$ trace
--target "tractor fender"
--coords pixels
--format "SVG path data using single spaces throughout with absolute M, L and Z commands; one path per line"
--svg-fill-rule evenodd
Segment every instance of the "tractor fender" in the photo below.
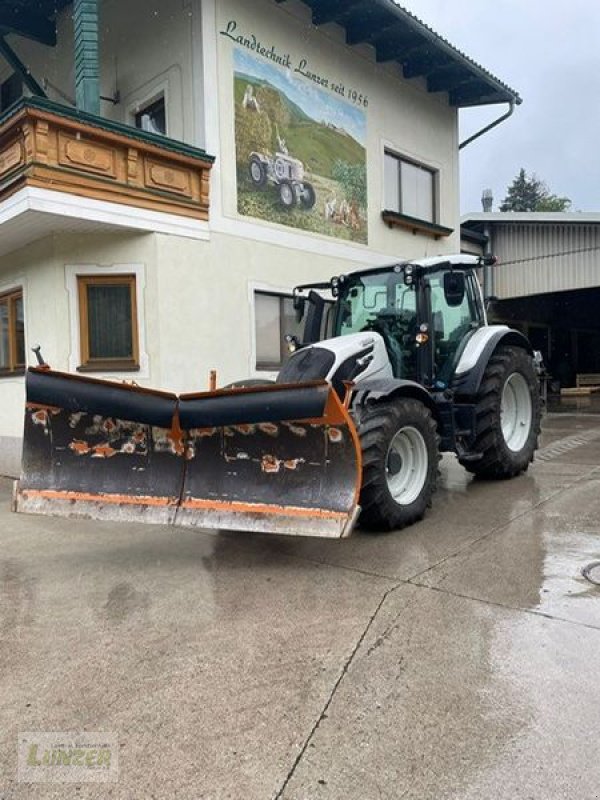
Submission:
M 479 328 L 467 343 L 460 357 L 451 386 L 456 395 L 468 397 L 474 397 L 478 394 L 482 379 L 490 359 L 499 346 L 505 346 L 510 345 L 520 347 L 533 356 L 533 349 L 527 337 L 518 331 L 510 328 L 505 325 L 492 325 Z
M 411 380 L 387 378 L 376 379 L 360 381 L 353 393 L 351 410 L 359 422 L 360 415 L 367 405 L 371 403 L 388 402 L 401 397 L 407 397 L 418 400 L 428 407 L 437 419 L 439 411 L 434 400 L 429 392 L 421 385 Z

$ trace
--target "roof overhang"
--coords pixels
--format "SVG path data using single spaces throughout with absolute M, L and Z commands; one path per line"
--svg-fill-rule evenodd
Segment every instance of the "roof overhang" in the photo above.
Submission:
M 56 43 L 56 14 L 72 1 L 70 0 L 0 0 L 0 36 L 11 32 L 53 47 Z
M 448 92 L 450 106 L 466 107 L 504 103 L 521 104 L 521 99 L 518 93 L 453 46 L 415 16 L 391 0 L 302 0 L 312 10 L 312 21 L 315 26 L 335 23 L 345 28 L 347 45 L 369 44 L 374 48 L 377 62 L 398 62 L 406 79 L 424 78 L 428 92 Z

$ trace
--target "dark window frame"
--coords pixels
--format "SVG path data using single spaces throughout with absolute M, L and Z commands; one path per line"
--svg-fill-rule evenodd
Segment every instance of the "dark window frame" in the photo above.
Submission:
M 383 213 L 390 212 L 401 215 L 408 216 L 412 219 L 420 220 L 429 225 L 436 225 L 439 221 L 439 205 L 438 201 L 439 195 L 439 170 L 417 160 L 405 156 L 386 147 L 384 150 L 384 164 L 386 156 L 392 158 L 397 162 L 398 172 L 398 209 L 386 208 Z M 428 174 L 431 178 L 431 192 L 432 196 L 431 219 L 407 214 L 403 207 L 402 188 L 402 163 L 419 169 Z M 384 167 L 384 192 L 385 186 L 386 173 Z
M 149 101 L 144 103 L 134 114 L 134 126 L 140 130 L 145 130 L 142 124 L 142 119 L 144 115 L 149 113 L 158 107 L 162 106 L 164 118 L 164 130 L 156 135 L 168 136 L 168 122 L 166 97 L 164 92 L 160 92 Z M 157 133 L 156 131 L 150 131 L 152 133 Z
M 138 371 L 140 367 L 138 318 L 137 307 L 137 279 L 135 274 L 105 274 L 77 275 L 79 318 L 80 361 L 78 371 Z M 90 357 L 90 341 L 88 297 L 87 288 L 96 285 L 125 285 L 129 287 L 131 308 L 131 330 L 132 358 Z
M 24 316 L 24 297 L 22 287 L 16 287 L 0 294 L 0 305 L 6 305 L 8 313 L 8 366 L 4 366 L 0 365 L 0 377 L 11 377 L 24 374 L 26 367 L 26 350 L 25 343 L 23 346 L 23 361 L 19 360 L 18 348 L 17 343 L 18 337 L 16 327 L 17 322 L 16 307 L 16 303 L 20 300 L 23 306 L 23 318 Z M 25 342 L 25 332 L 23 329 L 23 339 Z

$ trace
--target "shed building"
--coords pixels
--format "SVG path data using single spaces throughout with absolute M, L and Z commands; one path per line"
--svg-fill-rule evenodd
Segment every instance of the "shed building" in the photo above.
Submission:
M 541 351 L 551 374 L 562 387 L 575 386 L 579 374 L 600 373 L 600 213 L 562 212 L 482 212 L 464 215 L 461 227 L 461 245 L 464 252 L 476 253 L 491 252 L 498 258 L 498 265 L 488 270 L 483 279 L 485 296 L 498 299 L 491 301 L 489 313 L 492 320 L 505 322 L 520 329 L 529 336 L 535 348 Z

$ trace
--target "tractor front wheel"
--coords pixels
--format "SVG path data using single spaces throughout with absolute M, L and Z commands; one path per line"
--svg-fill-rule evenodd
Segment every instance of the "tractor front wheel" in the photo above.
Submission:
M 475 408 L 476 424 L 476 436 L 473 451 L 481 456 L 476 460 L 469 458 L 459 460 L 467 470 L 484 478 L 509 478 L 527 470 L 537 448 L 541 416 L 541 404 L 537 378 L 531 357 L 523 348 L 506 346 L 498 349 L 491 358 L 485 370 Z
M 409 398 L 402 398 L 397 400 L 373 405 L 361 419 L 359 427 L 363 461 L 363 472 L 360 499 L 361 512 L 360 523 L 366 530 L 385 531 L 402 528 L 415 522 L 423 517 L 437 486 L 438 466 L 440 458 L 437 427 L 430 410 L 420 401 Z
M 296 195 L 292 183 L 287 180 L 283 180 L 279 185 L 279 198 L 281 203 L 286 210 L 290 210 L 296 205 Z

